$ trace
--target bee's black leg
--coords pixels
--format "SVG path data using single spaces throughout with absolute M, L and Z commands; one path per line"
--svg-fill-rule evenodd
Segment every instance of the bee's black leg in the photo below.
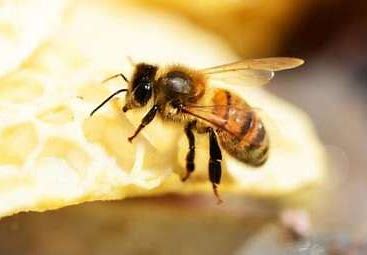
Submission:
M 156 114 L 159 110 L 159 106 L 158 105 L 154 105 L 149 111 L 143 118 L 140 125 L 139 126 L 135 131 L 133 135 L 128 138 L 129 142 L 133 142 L 131 141 L 138 135 L 141 130 L 153 120 Z
M 221 163 L 222 157 L 221 150 L 218 143 L 217 137 L 213 129 L 209 127 L 208 131 L 209 135 L 209 149 L 210 153 L 209 166 L 209 178 L 212 184 L 214 193 L 218 201 L 218 204 L 222 202 L 218 192 L 218 185 L 220 184 L 221 176 Z
M 189 150 L 186 156 L 186 174 L 182 179 L 182 181 L 186 181 L 190 176 L 191 174 L 195 169 L 195 165 L 194 161 L 195 157 L 195 137 L 193 132 L 193 128 L 194 128 L 196 124 L 193 120 L 193 122 L 189 122 L 185 127 L 185 133 L 189 143 Z

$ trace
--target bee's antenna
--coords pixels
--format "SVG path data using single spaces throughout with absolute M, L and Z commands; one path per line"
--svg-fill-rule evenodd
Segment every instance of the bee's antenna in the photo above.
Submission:
M 117 91 L 112 94 L 108 97 L 93 110 L 90 114 L 90 116 L 94 116 L 92 115 L 103 106 L 115 96 L 120 93 L 125 92 L 129 89 L 121 89 Z
M 113 79 L 118 77 L 122 77 L 124 80 L 124 81 L 128 83 L 129 82 L 127 78 L 121 73 L 119 73 L 114 75 L 110 77 L 109 77 L 101 82 L 104 83 L 105 83 Z

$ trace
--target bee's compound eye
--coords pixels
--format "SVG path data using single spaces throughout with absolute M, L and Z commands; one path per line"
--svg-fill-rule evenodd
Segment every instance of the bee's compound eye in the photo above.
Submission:
M 150 99 L 152 95 L 152 91 L 153 87 L 151 82 L 147 82 L 149 83 L 146 83 L 136 87 L 136 88 L 134 91 L 134 100 L 141 106 L 143 106 L 147 104 L 147 103 Z
M 155 76 L 157 71 L 157 67 L 155 66 L 143 63 L 141 63 L 136 66 L 136 70 L 131 83 L 132 98 L 131 103 L 132 106 L 139 107 L 146 105 L 152 96 L 153 92 L 153 88 L 155 81 Z

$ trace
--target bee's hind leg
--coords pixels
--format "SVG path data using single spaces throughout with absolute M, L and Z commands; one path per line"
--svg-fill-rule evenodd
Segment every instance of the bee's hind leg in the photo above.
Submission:
M 209 133 L 209 149 L 210 155 L 209 164 L 208 169 L 209 167 L 209 178 L 212 184 L 214 194 L 218 200 L 218 204 L 222 203 L 223 202 L 220 197 L 219 195 L 218 188 L 219 183 L 220 185 L 221 175 L 221 167 L 222 155 L 221 150 L 218 143 L 217 137 L 213 129 L 212 128 L 208 128 L 207 132 Z
M 141 130 L 153 120 L 156 115 L 156 114 L 159 110 L 159 106 L 158 105 L 154 105 L 149 111 L 143 118 L 140 124 L 136 130 L 135 131 L 133 135 L 128 138 L 129 143 L 130 142 L 138 135 Z
M 186 125 L 184 131 L 185 129 L 185 133 L 188 140 L 189 146 L 189 150 L 186 156 L 186 173 L 184 177 L 183 176 L 182 181 L 186 181 L 190 176 L 191 174 L 195 169 L 195 165 L 194 161 L 195 157 L 195 137 L 193 131 L 194 127 L 196 126 L 196 122 L 194 121 L 187 123 Z

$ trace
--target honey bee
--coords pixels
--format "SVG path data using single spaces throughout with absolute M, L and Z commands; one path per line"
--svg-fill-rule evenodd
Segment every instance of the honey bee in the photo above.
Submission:
M 230 155 L 247 164 L 254 166 L 259 166 L 265 163 L 268 157 L 269 147 L 269 138 L 263 123 L 256 111 L 242 98 L 230 91 L 209 85 L 216 80 L 220 80 L 229 82 L 235 78 L 244 85 L 262 85 L 267 83 L 274 77 L 274 72 L 294 68 L 303 64 L 303 60 L 296 58 L 280 58 L 250 59 L 203 69 L 195 69 L 180 65 L 173 65 L 162 68 L 156 65 L 141 63 L 136 64 L 133 75 L 130 80 L 122 73 L 111 76 L 106 81 L 119 77 L 123 78 L 128 86 L 115 92 L 107 98 L 91 112 L 91 116 L 111 99 L 122 92 L 126 92 L 125 104 L 122 109 L 123 112 L 146 106 L 152 99 L 153 105 L 143 118 L 134 133 L 127 139 L 130 143 L 146 125 L 152 122 L 157 115 L 165 121 L 174 121 L 183 125 L 189 146 L 186 158 L 186 173 L 181 181 L 186 181 L 195 169 L 195 138 L 194 131 L 199 134 L 208 134 L 209 144 L 209 154 L 210 158 L 208 163 L 209 179 L 218 202 L 222 201 L 217 190 L 221 180 L 221 165 L 222 157 L 221 148 L 225 149 Z

